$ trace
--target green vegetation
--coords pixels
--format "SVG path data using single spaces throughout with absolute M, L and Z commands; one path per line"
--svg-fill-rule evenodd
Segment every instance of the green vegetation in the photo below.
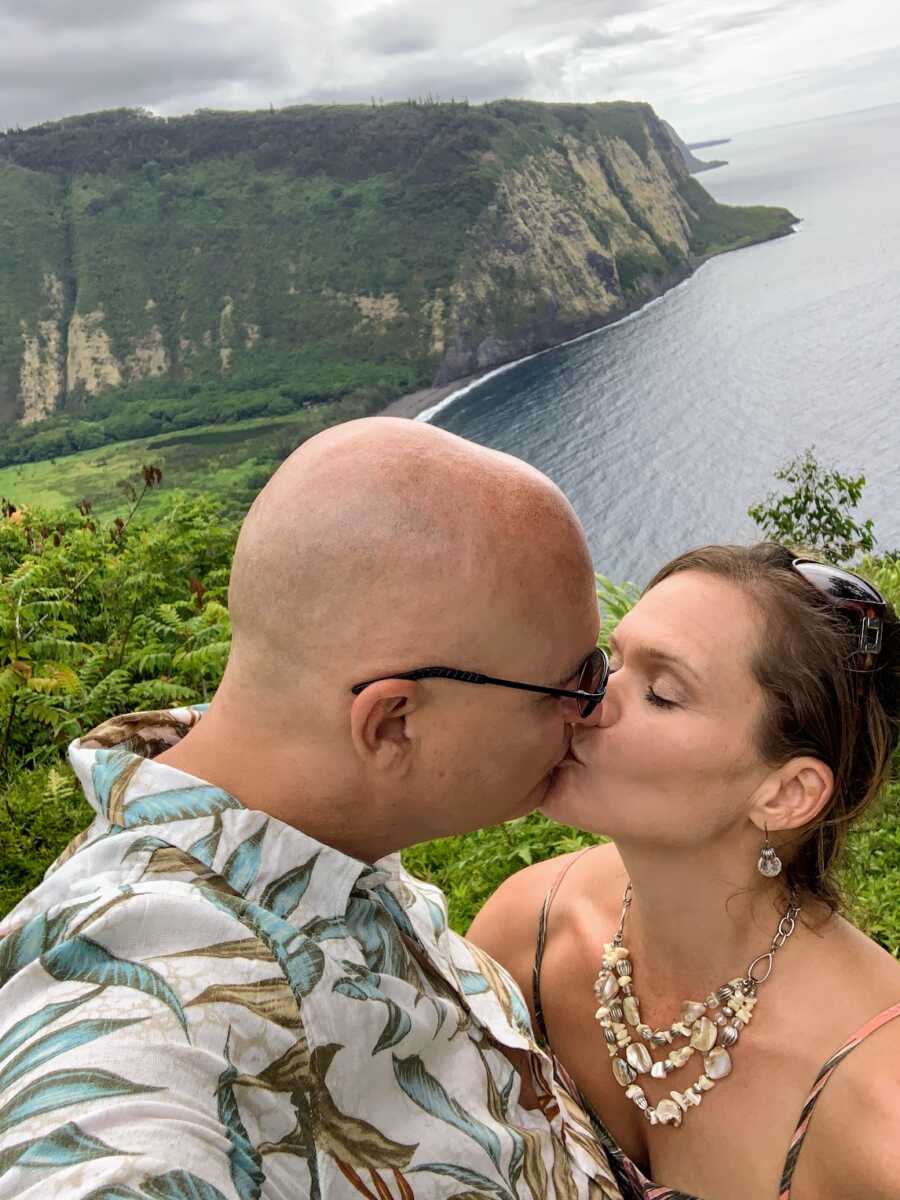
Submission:
M 639 304 L 690 270 L 701 256 L 790 228 L 784 210 L 724 209 L 687 177 L 679 153 L 649 105 L 629 103 L 574 105 L 500 101 L 483 105 L 422 103 L 288 108 L 278 112 L 216 113 L 164 120 L 135 109 L 99 113 L 0 134 L 0 336 L 0 466 L 61 457 L 116 442 L 255 417 L 281 417 L 310 406 L 351 399 L 371 412 L 399 394 L 549 345 Z M 690 253 L 671 241 L 647 195 L 637 196 L 635 168 L 666 196 L 681 188 L 687 222 L 697 225 Z M 603 174 L 609 187 L 590 183 L 579 162 Z M 523 237 L 522 204 L 530 213 Z
M 412 873 L 441 887 L 448 899 L 452 926 L 463 933 L 487 898 L 511 873 L 538 861 L 577 850 L 604 840 L 547 820 L 536 813 L 497 827 L 416 846 L 404 853 L 405 864 Z M 896 899 L 900 893 L 900 759 L 898 755 L 894 778 L 878 805 L 856 826 L 851 828 L 841 881 L 848 904 L 847 916 L 895 956 L 900 957 L 900 908 Z M 598 593 L 603 621 L 600 643 L 605 645 L 611 632 L 638 597 L 632 585 L 616 585 L 599 575 Z M 865 558 L 859 570 L 900 610 L 900 558 L 892 555 L 881 559 Z M 845 511 L 848 501 L 855 505 L 859 497 L 835 501 L 837 511 Z M 824 555 L 824 546 L 806 542 L 807 549 Z M 816 464 L 824 479 L 836 474 Z
M 872 519 L 859 523 L 852 514 L 859 503 L 866 481 L 864 475 L 853 477 L 820 465 L 811 448 L 777 470 L 774 477 L 793 489 L 781 495 L 771 494 L 761 503 L 750 508 L 748 514 L 760 528 L 763 537 L 804 550 L 810 550 L 835 563 L 849 562 L 860 553 L 871 553 L 875 544 Z
M 537 813 L 506 824 L 463 836 L 446 838 L 412 848 L 404 854 L 404 863 L 412 873 L 439 886 L 448 897 L 451 925 L 463 934 L 486 899 L 511 874 L 529 864 L 598 843 L 601 839 L 552 822 Z M 890 786 L 879 809 L 865 818 L 850 834 L 846 867 L 841 876 L 848 901 L 848 917 L 895 956 L 900 957 L 900 916 L 897 899 L 900 882 L 900 785 Z
M 218 684 L 228 651 L 230 630 L 224 599 L 238 524 L 219 497 L 164 496 L 156 461 L 140 470 L 115 504 L 107 497 L 110 520 L 101 519 L 96 508 L 15 510 L 7 503 L 0 514 L 0 915 L 38 883 L 49 864 L 92 817 L 63 755 L 67 741 L 115 713 L 207 701 Z M 403 856 L 411 871 L 438 884 L 447 893 L 453 926 L 463 931 L 486 898 L 511 872 L 538 860 L 592 844 L 596 839 L 533 814 L 502 826 L 414 847 Z M 893 954 L 900 956 L 900 783 L 892 783 L 879 808 L 851 833 L 844 880 L 854 919 Z M 598 590 L 604 620 L 602 642 L 636 600 L 636 589 L 600 578 Z M 866 558 L 861 569 L 896 604 L 900 604 L 900 557 Z M 836 503 L 839 512 L 855 501 L 851 495 Z
M 96 516 L 111 517 L 121 509 L 121 481 L 134 480 L 134 463 L 153 461 L 163 468 L 169 490 L 178 489 L 189 495 L 218 495 L 226 515 L 242 515 L 280 462 L 302 442 L 330 424 L 369 414 L 368 403 L 352 397 L 285 416 L 259 417 L 235 423 L 211 425 L 112 444 L 50 460 L 0 468 L 0 495 L 19 507 L 38 508 L 72 507 L 86 499 L 91 501 Z M 145 500 L 145 508 L 151 512 L 168 504 L 167 494 L 156 492 Z
M 761 206 L 740 207 L 718 204 L 692 176 L 685 176 L 680 183 L 680 192 L 697 216 L 692 233 L 691 248 L 695 255 L 703 259 L 743 246 L 784 236 L 798 219 L 786 209 Z

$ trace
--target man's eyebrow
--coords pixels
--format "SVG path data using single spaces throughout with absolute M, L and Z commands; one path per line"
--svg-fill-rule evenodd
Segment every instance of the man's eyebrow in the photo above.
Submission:
M 689 676 L 697 683 L 702 683 L 702 679 L 698 673 L 687 660 L 680 656 L 669 652 L 661 648 L 639 644 L 632 649 L 637 656 L 672 668 Z M 617 648 L 618 644 L 613 634 L 609 639 L 610 649 Z

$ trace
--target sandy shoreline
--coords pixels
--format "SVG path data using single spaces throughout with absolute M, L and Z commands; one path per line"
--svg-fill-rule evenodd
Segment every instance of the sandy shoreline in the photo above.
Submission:
M 486 371 L 477 375 L 461 377 L 449 383 L 419 390 L 400 397 L 393 401 L 377 414 L 381 416 L 403 417 L 413 419 L 427 409 L 437 404 L 455 392 L 465 387 L 488 372 Z
M 440 404 L 443 400 L 457 392 L 469 389 L 475 382 L 510 369 L 528 360 L 594 336 L 603 330 L 613 328 L 637 317 L 650 307 L 658 303 L 672 292 L 688 284 L 711 258 L 718 256 L 712 255 L 692 265 L 688 273 L 682 278 L 665 286 L 661 292 L 623 313 L 609 314 L 605 319 L 600 319 L 594 328 L 509 361 L 438 386 L 421 389 L 397 398 L 380 411 L 378 415 L 415 419 L 420 414 Z M 797 232 L 802 223 L 800 218 L 787 232 L 775 236 L 782 237 Z M 764 244 L 768 239 L 750 245 Z M 732 249 L 750 248 L 738 246 Z

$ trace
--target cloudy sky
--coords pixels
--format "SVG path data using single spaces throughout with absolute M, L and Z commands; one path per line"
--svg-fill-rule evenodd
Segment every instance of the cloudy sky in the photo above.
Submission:
M 199 107 L 242 108 L 319 101 L 385 100 L 427 95 L 476 101 L 504 96 L 588 102 L 621 98 L 648 100 L 690 140 L 900 101 L 900 0 L 252 0 L 7 0 L 0 0 L 0 129 L 103 108 L 141 105 L 163 114 L 187 113 Z

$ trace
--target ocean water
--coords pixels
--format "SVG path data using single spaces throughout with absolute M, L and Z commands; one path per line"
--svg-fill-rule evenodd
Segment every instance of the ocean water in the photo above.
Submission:
M 428 419 L 446 429 L 522 457 L 547 473 L 567 492 L 585 524 L 597 568 L 616 580 L 646 581 L 658 566 L 683 549 L 709 541 L 752 540 L 755 530 L 746 509 L 774 487 L 773 471 L 787 459 L 812 445 L 822 462 L 867 475 L 859 516 L 872 516 L 880 550 L 900 548 L 900 104 L 875 110 L 747 133 L 707 153 L 729 158 L 729 165 L 700 175 L 702 184 L 722 203 L 783 205 L 803 219 L 797 233 L 785 239 L 731 253 L 707 262 L 692 278 L 622 323 L 504 370 L 446 403 Z

